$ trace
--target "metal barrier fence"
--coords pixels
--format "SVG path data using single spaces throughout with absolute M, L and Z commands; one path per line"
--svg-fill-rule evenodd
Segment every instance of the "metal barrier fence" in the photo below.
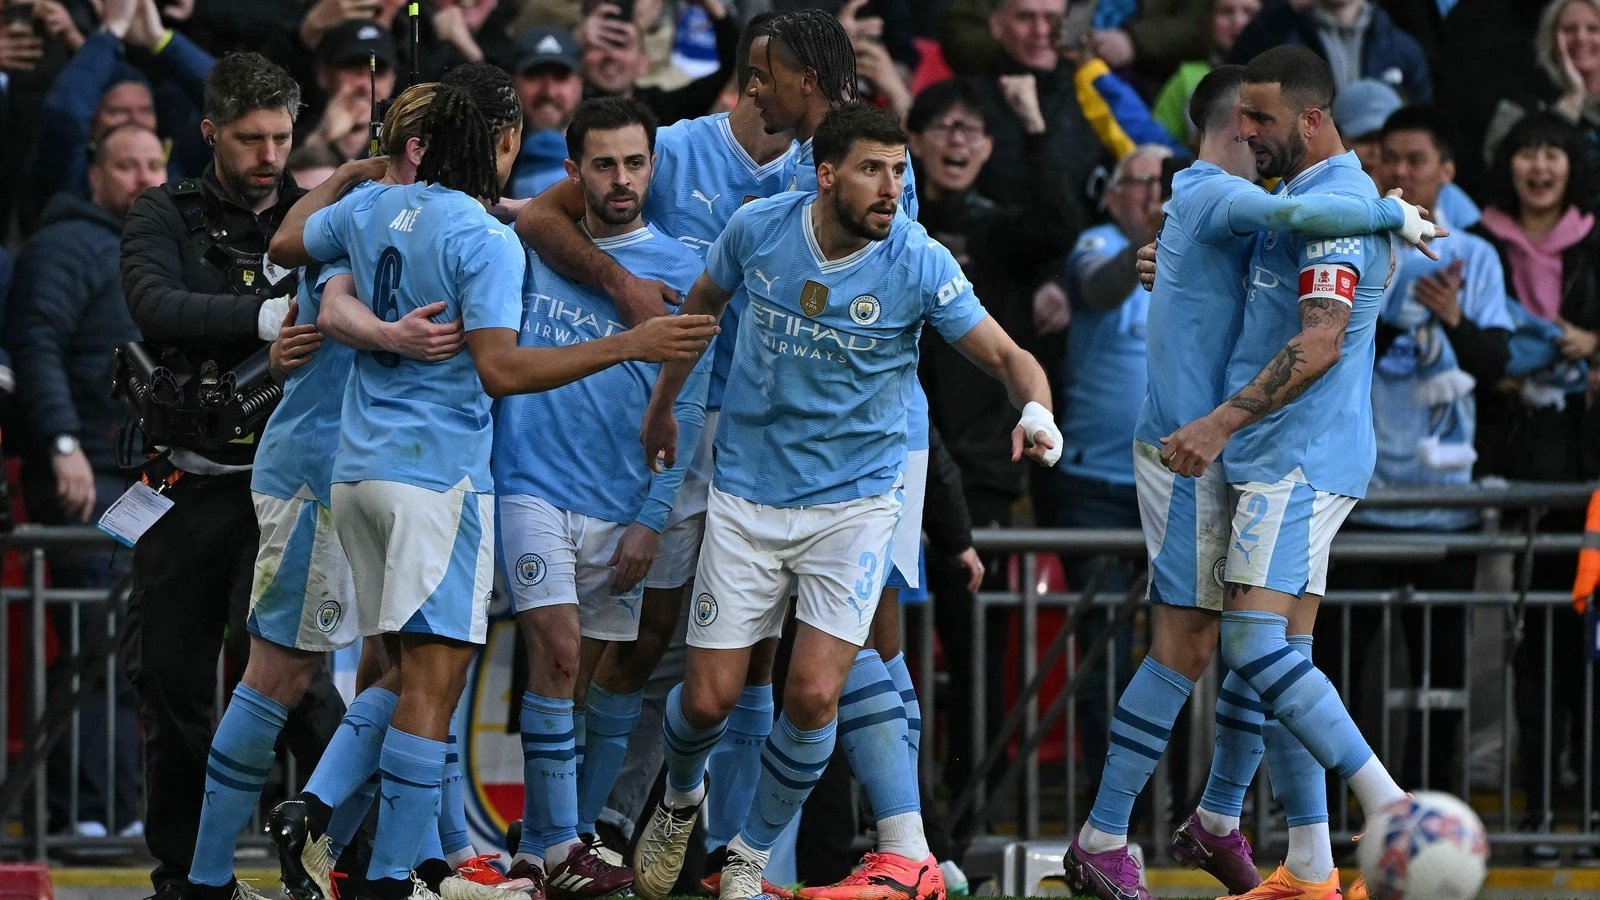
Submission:
M 969 671 L 949 676 L 968 680 L 974 705 L 964 734 L 949 721 L 943 728 L 983 765 L 958 790 L 954 820 L 967 815 L 984 826 L 1006 816 L 1023 838 L 1041 835 L 1047 813 L 1053 830 L 1074 829 L 1086 816 L 1084 756 L 1072 746 L 1082 733 L 1075 693 L 1093 668 L 1101 675 L 1100 721 L 1109 721 L 1121 678 L 1132 672 L 1126 652 L 1104 652 L 1112 636 L 1120 640 L 1143 605 L 1140 583 L 1128 591 L 1050 591 L 1040 576 L 1041 554 L 1120 557 L 1141 570 L 1145 545 L 1136 529 L 979 529 L 974 541 L 981 552 L 1016 555 L 1021 590 L 979 593 L 970 611 L 975 655 Z M 1574 557 L 1583 540 L 1578 532 L 1543 533 L 1536 526 L 1545 510 L 1574 508 L 1586 503 L 1595 484 L 1520 484 L 1435 491 L 1395 490 L 1375 492 L 1363 505 L 1397 508 L 1447 506 L 1481 508 L 1482 526 L 1471 532 L 1347 534 L 1334 541 L 1334 561 L 1438 562 L 1453 554 L 1471 554 L 1482 573 L 1503 569 L 1499 585 L 1480 578 L 1475 591 L 1425 592 L 1402 585 L 1379 591 L 1350 592 L 1329 588 L 1324 616 L 1338 615 L 1343 635 L 1342 667 L 1328 673 L 1348 699 L 1353 680 L 1350 657 L 1357 609 L 1377 606 L 1381 620 L 1372 648 L 1380 676 L 1378 734 L 1361 724 L 1381 758 L 1395 766 L 1397 749 L 1415 740 L 1429 760 L 1431 716 L 1423 717 L 1420 735 L 1402 735 L 1391 712 L 1410 709 L 1458 710 L 1463 720 L 1461 778 L 1453 793 L 1473 795 L 1473 727 L 1488 714 L 1501 742 L 1495 786 L 1498 808 L 1484 815 L 1494 843 L 1514 845 L 1540 842 L 1600 845 L 1600 828 L 1590 823 L 1595 809 L 1593 663 L 1584 660 L 1581 760 L 1568 761 L 1578 772 L 1580 829 L 1554 835 L 1513 828 L 1512 722 L 1513 686 L 1503 670 L 1493 671 L 1498 698 L 1468 681 L 1461 687 L 1434 687 L 1429 660 L 1435 649 L 1433 610 L 1499 611 L 1502 629 L 1517 638 L 1525 609 L 1550 609 L 1570 603 L 1567 591 L 1534 591 L 1506 580 L 1514 557 L 1527 564 L 1536 556 Z M 20 821 L 22 831 L 0 827 L 0 844 L 42 858 L 55 849 L 143 846 L 139 838 L 93 839 L 46 833 L 47 775 L 35 757 L 56 736 L 70 742 L 73 772 L 78 768 L 77 686 L 88 669 L 103 670 L 108 684 L 120 667 L 115 640 L 118 610 L 103 591 L 46 587 L 46 562 L 50 552 L 113 545 L 95 528 L 23 526 L 9 537 L 8 547 L 23 554 L 26 585 L 0 590 L 0 648 L 8 657 L 15 645 L 12 610 L 26 610 L 25 684 L 13 685 L 13 664 L 0 661 L 0 738 L 13 735 L 13 696 L 21 694 L 21 754 L 0 753 L 0 826 Z M 1147 795 L 1167 799 L 1175 782 L 1187 783 L 1194 796 L 1151 804 L 1148 835 L 1160 847 L 1171 832 L 1171 812 L 1196 798 L 1210 756 L 1215 674 L 1197 687 L 1186 713 L 1191 753 L 1163 760 Z M 988 659 L 989 631 L 998 612 L 1014 613 L 1021 651 L 1013 673 L 1020 685 L 1004 723 L 991 723 L 985 697 L 991 679 L 1006 675 L 1002 660 Z M 1422 680 L 1418 685 L 1393 687 L 1394 661 L 1390 646 L 1397 611 L 1423 609 Z M 920 691 L 931 736 L 935 686 L 933 616 L 908 611 L 909 649 L 920 661 Z M 78 668 L 52 672 L 46 665 L 46 620 L 57 605 L 70 611 L 61 653 Z M 1559 755 L 1548 753 L 1542 767 L 1542 806 L 1557 806 L 1565 793 Z M 1053 724 L 1064 719 L 1067 737 L 1061 763 L 1047 775 L 1038 751 Z M 1356 820 L 1342 786 L 1331 804 L 1334 832 L 1349 835 Z M 1460 652 L 1471 661 L 1487 618 L 1468 614 Z M 1254 795 L 1259 841 L 1275 829 L 1262 828 L 1271 805 L 1264 779 L 1258 779 Z M 1554 686 L 1547 672 L 1542 696 L 1546 751 L 1550 751 Z M 1057 634 L 1041 635 L 1040 612 L 1057 609 L 1073 616 Z M 1041 714 L 1042 686 L 1053 671 L 1065 679 L 1050 708 Z M 1548 616 L 1541 634 L 1528 635 L 1552 654 L 1556 636 Z M 90 629 L 102 646 L 83 641 L 82 622 L 104 615 L 104 629 Z M 115 737 L 114 704 L 107 703 L 107 743 Z M 107 785 L 116 783 L 115 754 L 108 752 Z M 925 772 L 934 775 L 932 753 L 924 755 Z M 1511 524 L 1503 511 L 1528 511 Z M 76 811 L 76 784 L 68 805 Z
M 1574 559 L 1584 537 L 1575 531 L 1544 533 L 1536 525 L 1548 510 L 1581 508 L 1597 485 L 1519 483 L 1446 490 L 1375 490 L 1362 506 L 1391 508 L 1468 507 L 1482 510 L 1479 529 L 1456 533 L 1364 532 L 1350 525 L 1333 544 L 1334 567 L 1320 618 L 1336 617 L 1342 646 L 1338 666 L 1326 671 L 1346 699 L 1377 700 L 1375 712 L 1357 718 L 1374 749 L 1398 776 L 1402 752 L 1414 743 L 1428 779 L 1433 715 L 1422 715 L 1420 733 L 1406 734 L 1402 713 L 1452 711 L 1461 715 L 1460 776 L 1442 787 L 1475 802 L 1494 845 L 1544 844 L 1600 847 L 1600 815 L 1596 815 L 1594 662 L 1582 659 L 1580 738 L 1565 765 L 1551 733 L 1557 691 L 1547 667 L 1540 699 L 1545 758 L 1539 761 L 1540 797 L 1526 797 L 1514 788 L 1512 639 L 1536 641 L 1547 659 L 1557 652 L 1552 616 L 1536 634 L 1520 634 L 1525 611 L 1570 607 L 1570 590 L 1529 590 L 1527 573 L 1534 557 Z M 1126 653 L 1106 652 L 1096 633 L 1121 637 L 1142 607 L 1143 579 L 1126 592 L 1085 589 L 1052 592 L 1040 572 L 1042 555 L 1119 558 L 1143 563 L 1146 547 L 1136 529 L 1076 530 L 1013 528 L 977 530 L 973 541 L 981 553 L 1020 554 L 1019 590 L 980 592 L 970 612 L 974 660 L 967 673 L 972 701 L 969 720 L 950 732 L 951 749 L 960 741 L 979 764 L 966 785 L 957 785 L 951 819 L 984 829 L 1002 818 L 1023 838 L 1074 831 L 1087 817 L 1086 755 L 1072 746 L 1084 734 L 1077 722 L 1084 705 L 1101 704 L 1099 722 L 1107 724 L 1121 686 L 1138 663 Z M 1218 664 L 1214 664 L 1184 711 L 1190 737 L 1187 757 L 1168 752 L 1144 795 L 1153 799 L 1142 836 L 1164 849 L 1174 826 L 1198 799 L 1212 753 Z M 1464 553 L 1480 571 L 1473 591 L 1425 591 L 1400 583 L 1382 590 L 1338 590 L 1338 562 L 1428 563 Z M 1398 685 L 1391 641 L 1398 634 L 1400 612 L 1421 610 L 1421 682 Z M 932 616 L 925 611 L 911 620 L 912 652 L 922 656 L 922 696 L 933 696 Z M 1554 832 L 1516 828 L 1518 800 L 1525 808 L 1576 812 L 1577 829 Z M 1258 777 L 1252 796 L 1262 857 L 1282 845 L 1283 829 L 1271 827 L 1267 779 Z M 1433 656 L 1454 651 L 1468 661 L 1464 685 L 1437 687 L 1432 682 Z M 1359 815 L 1341 784 L 1329 798 L 1334 834 L 1347 837 L 1358 831 Z M 998 610 L 1015 616 L 1000 623 L 1017 631 L 1015 659 L 993 660 L 988 652 Z M 1435 641 L 1434 615 L 1446 609 L 1462 610 L 1465 621 L 1459 649 Z M 985 688 L 1008 677 L 1021 685 L 1002 722 L 988 711 Z M 1059 765 L 1045 766 L 1038 751 L 1050 728 L 1064 721 L 1067 745 Z M 1494 784 L 1488 791 L 1480 779 L 1485 736 L 1499 738 Z M 1040 612 L 1055 609 L 1071 616 L 1055 634 L 1041 634 Z M 1355 632 L 1357 610 L 1376 607 L 1377 634 Z M 1370 641 L 1366 671 L 1351 671 L 1351 651 L 1359 641 Z M 1506 658 L 1479 665 L 1484 644 L 1503 646 Z M 1091 675 L 1105 697 L 1074 697 Z M 1063 682 L 1053 698 L 1043 697 L 1043 685 L 1052 671 Z M 1363 694 L 1362 675 L 1378 677 L 1375 697 Z M 1171 793 L 1175 779 L 1188 785 L 1177 797 Z M 934 775 L 925 754 L 925 774 Z

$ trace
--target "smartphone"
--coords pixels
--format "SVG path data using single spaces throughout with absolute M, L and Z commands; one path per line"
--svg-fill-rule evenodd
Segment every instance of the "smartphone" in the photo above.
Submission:
M 586 5 L 590 10 L 600 5 L 607 4 L 617 7 L 618 12 L 610 14 L 610 18 L 633 22 L 635 14 L 635 0 L 596 0 Z
M 31 0 L 9 0 L 5 10 L 4 23 L 6 27 L 20 26 L 32 28 L 33 24 L 35 3 Z

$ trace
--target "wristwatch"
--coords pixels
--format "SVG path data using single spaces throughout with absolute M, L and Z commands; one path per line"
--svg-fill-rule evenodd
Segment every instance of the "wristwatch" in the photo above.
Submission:
M 63 433 L 54 438 L 52 446 L 53 453 L 58 456 L 68 456 L 80 451 L 80 442 L 74 435 Z

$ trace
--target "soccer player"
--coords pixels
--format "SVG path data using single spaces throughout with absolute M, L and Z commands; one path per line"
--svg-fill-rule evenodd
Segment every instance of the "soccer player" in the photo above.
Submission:
M 586 745 L 582 768 L 587 800 L 580 806 L 579 833 L 591 833 L 606 791 L 613 783 L 639 719 L 644 686 L 660 662 L 675 631 L 684 603 L 683 590 L 693 574 L 701 543 L 710 475 L 711 448 L 744 293 L 740 290 L 730 302 L 713 349 L 704 426 L 661 536 L 656 560 L 645 578 L 638 636 L 633 642 L 611 641 L 606 645 L 584 701 Z M 795 144 L 787 133 L 768 134 L 753 103 L 742 103 L 730 112 L 680 121 L 656 131 L 655 164 L 642 210 L 651 228 L 677 239 L 702 257 L 742 203 L 781 192 L 791 179 Z M 765 664 L 752 665 L 752 675 L 730 721 L 729 732 L 707 764 L 716 787 L 707 806 L 707 850 L 725 846 L 745 817 L 763 742 L 773 723 L 770 656 L 775 642 L 763 643 Z M 576 224 L 588 211 L 579 185 L 568 179 L 530 201 L 518 221 L 517 231 L 550 267 L 596 286 L 634 281 L 649 295 L 656 281 L 626 270 L 613 256 L 598 249 Z M 774 15 L 767 13 L 751 18 L 737 45 L 737 78 L 748 85 L 750 45 Z M 683 295 L 682 287 L 670 291 L 676 299 Z
M 232 865 L 238 836 L 254 809 L 274 758 L 274 746 L 288 711 L 296 705 L 327 652 L 347 646 L 355 637 L 354 597 L 348 562 L 332 526 L 329 510 L 332 458 L 338 442 L 341 398 L 354 353 L 337 342 L 323 342 L 316 325 L 324 285 L 337 278 L 349 281 L 349 267 L 342 262 L 309 266 L 300 281 L 299 295 L 273 348 L 276 368 L 286 373 L 283 398 L 264 430 L 251 487 L 262 533 L 247 627 L 251 635 L 251 659 L 219 725 L 209 753 L 205 799 L 190 877 L 193 897 L 260 896 L 234 881 Z M 321 193 L 329 199 L 370 174 L 382 174 L 382 184 L 410 184 L 415 178 L 421 120 L 435 87 L 424 83 L 406 90 L 389 109 L 385 123 L 385 158 L 348 164 Z M 435 324 L 428 317 L 444 310 L 436 303 L 393 323 L 372 319 L 373 334 L 403 356 L 424 360 L 458 350 L 462 339 L 458 323 Z M 353 703 L 346 720 L 361 720 L 373 696 L 392 695 L 399 674 L 392 671 Z M 365 802 L 334 831 L 337 844 L 345 844 L 365 813 Z M 345 759 L 354 749 L 343 727 L 330 743 L 331 759 Z
M 620 732 L 615 754 L 590 753 L 581 767 L 576 757 L 574 706 L 583 707 L 584 690 L 606 642 L 633 642 L 640 627 L 642 580 L 653 562 L 683 475 L 681 466 L 654 476 L 635 463 L 631 451 L 659 367 L 635 361 L 550 391 L 506 399 L 497 411 L 493 462 L 501 535 L 501 562 L 530 659 L 528 686 L 522 700 L 521 726 L 525 763 L 525 816 L 511 874 L 517 878 L 542 866 L 549 897 L 595 897 L 618 892 L 632 885 L 631 871 L 604 861 L 593 838 L 594 818 L 609 791 L 631 728 Z M 569 177 L 581 187 L 587 213 L 581 224 L 596 246 L 638 275 L 660 280 L 683 295 L 705 266 L 693 250 L 647 224 L 640 212 L 650 184 L 656 131 L 654 115 L 636 99 L 588 99 L 578 106 L 567 131 Z M 625 330 L 608 295 L 558 274 L 536 256 L 530 256 L 519 345 L 537 348 L 577 344 Z M 707 355 L 675 410 L 696 438 L 704 413 Z M 610 764 L 597 776 L 596 763 Z
M 1023 415 L 1014 436 L 1014 451 L 1053 464 L 1060 451 L 1043 370 L 986 315 L 950 253 L 898 211 L 905 165 L 905 134 L 884 112 L 854 104 L 830 112 L 816 132 L 819 194 L 787 193 L 741 207 L 712 248 L 684 308 L 720 314 L 735 288 L 746 286 L 750 301 L 739 332 L 717 435 L 715 471 L 689 629 L 687 679 L 668 696 L 664 739 L 668 768 L 667 792 L 641 835 L 635 859 L 636 891 L 657 900 L 672 890 L 704 793 L 704 763 L 744 685 L 751 644 L 781 629 L 791 585 L 798 588 L 796 642 L 781 715 L 767 742 L 750 815 L 730 844 L 718 894 L 724 898 L 757 896 L 771 845 L 805 799 L 833 751 L 840 690 L 872 623 L 900 510 L 906 451 L 908 380 L 914 379 L 920 324 L 929 322 L 984 370 L 1005 383 Z M 641 438 L 650 464 L 673 466 L 678 436 L 671 408 L 692 367 L 680 362 L 662 368 Z
M 518 348 L 524 254 L 513 234 L 489 216 L 484 207 L 496 201 L 519 145 L 520 109 L 508 76 L 501 72 L 495 105 L 481 108 L 464 88 L 440 86 L 423 122 L 425 153 L 414 185 L 379 188 L 348 197 L 310 216 L 304 228 L 276 235 L 274 258 L 304 253 L 315 259 L 349 258 L 358 296 L 325 294 L 327 307 L 363 303 L 385 320 L 444 299 L 446 319 L 462 321 L 469 353 L 435 363 L 419 363 L 360 345 L 344 399 L 342 432 L 333 470 L 333 518 L 351 563 L 362 634 L 399 634 L 401 679 L 399 699 L 380 753 L 381 802 L 367 891 L 381 900 L 438 896 L 411 875 L 423 837 L 416 826 L 437 807 L 446 758 L 445 739 L 470 658 L 484 638 L 493 546 L 493 509 L 489 471 L 491 398 L 550 389 L 632 358 L 661 361 L 691 356 L 707 346 L 716 329 L 705 318 L 663 317 L 631 331 L 565 348 Z
M 1148 595 L 1152 608 L 1152 648 L 1121 697 L 1111 725 L 1111 746 L 1094 806 L 1066 856 L 1066 874 L 1080 889 L 1106 900 L 1148 896 L 1127 846 L 1128 821 L 1135 799 L 1148 780 L 1194 683 L 1209 666 L 1217 643 L 1223 598 L 1221 576 L 1231 511 L 1221 467 L 1213 465 L 1193 478 L 1178 478 L 1159 461 L 1161 439 L 1222 401 L 1220 379 L 1235 341 L 1245 299 L 1241 275 L 1257 232 L 1277 228 L 1296 233 L 1347 235 L 1394 228 L 1409 242 L 1433 233 L 1416 209 L 1397 199 L 1361 199 L 1322 193 L 1305 199 L 1268 195 L 1254 184 L 1256 160 L 1241 138 L 1240 66 L 1224 66 L 1205 76 L 1191 97 L 1189 114 L 1200 132 L 1199 161 L 1176 175 L 1157 249 L 1158 278 L 1152 297 L 1146 336 L 1150 344 L 1147 391 L 1133 449 L 1137 489 L 1152 572 Z M 1217 706 L 1218 740 L 1212 775 L 1199 808 L 1176 832 L 1174 850 L 1181 859 L 1208 870 L 1234 892 L 1250 890 L 1260 881 L 1237 819 L 1262 751 L 1260 716 L 1246 726 L 1237 707 L 1258 708 L 1253 690 L 1230 673 Z M 1267 726 L 1274 787 L 1281 796 L 1291 779 L 1299 788 L 1314 785 L 1326 811 L 1320 770 L 1292 737 L 1275 733 Z M 1291 841 L 1299 844 L 1299 831 L 1291 812 Z
M 1393 260 L 1386 236 L 1370 234 L 1314 240 L 1273 229 L 1258 236 L 1249 261 L 1248 291 L 1241 329 L 1226 371 L 1229 400 L 1165 438 L 1161 460 L 1176 474 L 1200 476 L 1222 450 L 1233 512 L 1220 638 L 1224 663 L 1257 693 L 1260 708 L 1293 733 L 1322 767 L 1337 770 L 1369 813 L 1405 797 L 1357 729 L 1332 684 L 1309 660 L 1309 646 L 1289 643 L 1288 634 L 1309 634 L 1325 583 L 1328 550 L 1332 537 L 1367 486 L 1376 460 L 1371 401 L 1375 325 Z M 1293 197 L 1322 192 L 1369 199 L 1376 193 L 1354 154 L 1345 152 L 1329 111 L 1334 84 L 1327 63 L 1306 48 L 1285 46 L 1260 54 L 1246 67 L 1241 88 L 1245 136 L 1262 177 L 1284 179 L 1279 192 Z M 1330 853 L 1290 861 L 1244 898 L 1324 897 L 1340 889 Z M 1325 836 L 1326 822 L 1306 826 Z

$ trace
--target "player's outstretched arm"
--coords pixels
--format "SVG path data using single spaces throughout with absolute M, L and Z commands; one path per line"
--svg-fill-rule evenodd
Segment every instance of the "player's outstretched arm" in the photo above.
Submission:
M 312 214 L 334 203 L 351 188 L 366 181 L 382 178 L 387 170 L 387 157 L 373 157 L 363 160 L 352 160 L 341 165 L 332 176 L 296 201 L 285 215 L 269 244 L 268 257 L 275 264 L 286 267 L 302 266 L 318 261 L 307 252 L 304 241 L 305 225 Z
M 1256 188 L 1236 193 L 1228 205 L 1228 223 L 1233 234 L 1250 234 L 1263 231 L 1281 231 L 1322 236 L 1346 236 L 1391 231 L 1432 258 L 1437 256 L 1426 243 L 1427 238 L 1448 237 L 1448 231 L 1425 219 L 1427 211 L 1403 200 L 1398 189 L 1390 191 L 1384 198 L 1374 199 L 1328 193 L 1289 196 L 1268 194 Z
M 460 321 L 436 322 L 432 318 L 446 312 L 447 304 L 441 301 L 414 310 L 395 322 L 383 321 L 354 294 L 354 282 L 350 275 L 337 275 L 325 285 L 317 322 L 318 330 L 340 342 L 359 350 L 389 352 L 424 362 L 435 362 L 450 358 L 462 349 L 465 340 Z
M 598 285 L 610 296 L 627 325 L 633 327 L 651 317 L 665 315 L 667 303 L 678 304 L 679 294 L 660 280 L 638 278 L 597 246 L 578 226 L 586 211 L 581 187 L 570 179 L 561 179 L 542 193 L 526 202 L 517 216 L 514 228 L 519 237 L 535 250 L 543 261 L 557 272 L 581 283 Z
M 1299 304 L 1301 328 L 1246 386 L 1208 415 L 1187 424 L 1161 441 L 1164 446 L 1161 458 L 1170 470 L 1179 475 L 1198 477 L 1215 460 L 1232 434 L 1280 409 L 1302 395 L 1339 360 L 1352 307 L 1349 302 L 1335 297 L 1316 295 L 1302 298 Z M 1355 272 L 1340 266 L 1341 271 L 1348 271 L 1354 284 Z
M 675 466 L 678 440 L 678 425 L 673 411 L 679 396 L 697 363 L 697 357 L 689 357 L 663 365 L 644 416 L 640 439 L 645 451 L 646 464 L 652 472 L 660 473 Z M 674 318 L 709 318 L 714 322 L 719 321 L 733 292 L 722 288 L 706 271 L 700 275 L 692 287 L 680 314 Z
M 608 337 L 563 347 L 518 347 L 516 330 L 509 328 L 481 328 L 466 332 L 466 341 L 487 394 L 494 398 L 523 393 L 532 393 L 560 387 L 621 362 L 633 360 L 660 363 L 683 361 L 689 365 L 702 354 L 718 331 L 716 320 L 708 316 L 681 315 L 657 317 L 629 330 Z
M 986 316 L 954 344 L 957 350 L 982 370 L 1005 385 L 1012 404 L 1022 411 L 1022 417 L 1013 433 L 1013 461 L 1019 460 L 1024 454 L 1048 466 L 1053 466 L 1062 454 L 1063 442 L 1050 408 L 1051 396 L 1048 380 L 1042 368 L 1032 354 L 1018 346 L 991 316 Z

